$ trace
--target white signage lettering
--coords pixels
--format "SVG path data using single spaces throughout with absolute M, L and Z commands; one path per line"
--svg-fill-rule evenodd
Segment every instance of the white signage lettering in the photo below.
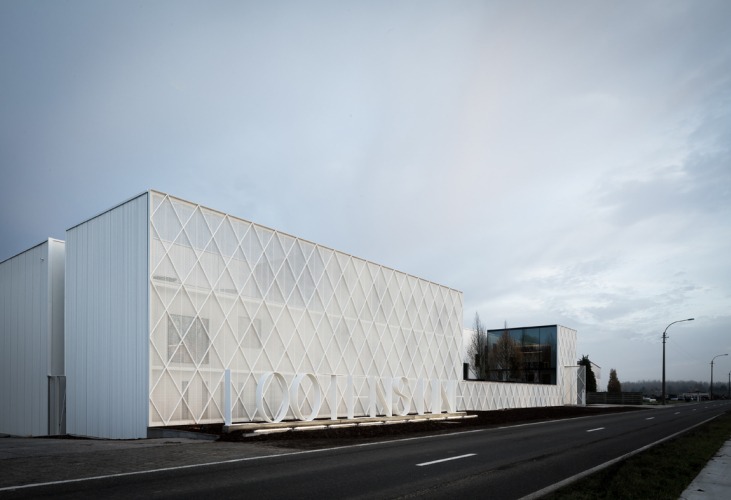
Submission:
M 314 420 L 319 413 L 322 401 L 321 400 L 321 388 L 319 382 L 313 373 L 307 373 L 305 374 L 296 374 L 290 387 L 290 403 L 292 412 L 295 418 L 299 420 L 308 421 Z M 314 399 L 312 402 L 312 410 L 309 416 L 303 416 L 299 400 L 299 391 L 303 378 L 307 378 L 311 381 L 314 392 Z
M 289 393 L 287 387 L 287 383 L 283 375 L 277 372 L 265 372 L 260 378 L 256 390 L 256 401 L 258 414 L 265 422 L 281 422 L 287 414 L 289 407 Z M 277 413 L 274 417 L 268 416 L 265 406 L 270 406 L 267 404 L 265 405 L 264 393 L 270 379 L 275 379 L 278 381 L 282 396 Z
M 456 381 L 432 379 L 430 382 L 422 378 L 416 379 L 414 390 L 410 389 L 415 380 L 402 377 L 384 378 L 369 377 L 367 381 L 367 405 L 362 407 L 371 418 L 380 415 L 391 416 L 395 415 L 404 416 L 410 413 L 413 405 L 417 414 L 422 415 L 428 410 L 433 414 L 442 413 L 446 408 L 446 412 L 454 412 L 456 408 Z M 300 373 L 293 376 L 289 383 L 283 374 L 276 372 L 266 372 L 260 376 L 256 389 L 256 404 L 258 417 L 267 422 L 280 422 L 290 415 L 295 419 L 305 421 L 313 421 L 320 413 L 323 401 L 322 396 L 323 390 L 319 377 L 312 373 Z M 338 420 L 338 409 L 344 398 L 347 419 L 353 419 L 355 415 L 356 397 L 353 375 L 329 375 L 330 383 L 327 393 L 327 402 L 330 409 L 329 416 L 330 420 Z M 343 377 L 347 377 L 344 391 L 339 395 L 338 386 Z M 309 411 L 306 415 L 303 411 L 304 402 L 301 397 L 309 404 Z M 279 401 L 275 401 L 276 396 L 272 393 L 279 393 Z M 357 395 L 357 399 L 362 401 L 363 395 Z M 271 388 L 276 382 L 278 390 Z M 429 401 L 425 399 L 426 394 L 430 395 Z
M 396 396 L 397 400 L 394 406 L 395 413 L 400 416 L 404 416 L 408 414 L 410 410 L 412 397 L 403 392 L 408 389 L 408 379 L 405 377 L 398 377 L 393 379 L 393 394 Z M 400 405 L 401 407 L 401 411 L 397 410 Z

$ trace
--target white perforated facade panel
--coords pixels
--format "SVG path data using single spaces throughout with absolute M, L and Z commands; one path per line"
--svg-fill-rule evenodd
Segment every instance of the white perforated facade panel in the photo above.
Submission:
M 268 372 L 278 373 L 289 387 L 298 374 L 312 374 L 303 378 L 296 408 L 308 416 L 314 411 L 321 417 L 347 414 L 348 375 L 352 376 L 355 415 L 368 415 L 371 385 L 405 376 L 412 391 L 419 379 L 457 382 L 461 374 L 462 293 L 268 228 L 160 193 L 152 192 L 150 300 L 150 426 L 223 421 L 224 369 L 231 369 L 233 421 L 262 420 L 278 412 L 269 401 L 257 412 L 256 383 Z M 269 377 L 266 385 L 276 406 L 282 398 L 280 379 Z M 325 397 L 332 389 L 337 384 L 337 400 Z

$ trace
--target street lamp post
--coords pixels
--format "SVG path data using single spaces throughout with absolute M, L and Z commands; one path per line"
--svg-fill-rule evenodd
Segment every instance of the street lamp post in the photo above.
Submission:
M 714 361 L 717 357 L 728 356 L 728 353 L 724 354 L 721 354 L 713 357 L 711 363 L 711 376 L 710 397 L 711 402 L 713 399 L 713 369 Z
M 676 323 L 687 321 L 693 321 L 694 318 L 687 319 L 675 321 L 669 324 L 665 329 L 662 336 L 663 349 L 662 364 L 662 404 L 665 405 L 666 403 L 666 396 L 665 392 L 666 382 L 665 356 L 665 349 L 666 339 L 668 338 L 666 333 L 670 326 Z

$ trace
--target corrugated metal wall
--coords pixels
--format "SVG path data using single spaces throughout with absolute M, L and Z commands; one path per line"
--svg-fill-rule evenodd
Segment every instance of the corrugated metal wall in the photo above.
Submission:
M 112 438 L 146 438 L 148 406 L 148 194 L 145 193 L 67 231 L 66 290 L 66 338 L 67 430 L 70 434 Z
M 57 349 L 63 342 L 63 286 L 64 242 L 50 239 L 20 254 L 0 263 L 0 432 L 16 435 L 31 435 L 36 436 L 49 434 L 49 375 L 63 375 L 63 352 Z

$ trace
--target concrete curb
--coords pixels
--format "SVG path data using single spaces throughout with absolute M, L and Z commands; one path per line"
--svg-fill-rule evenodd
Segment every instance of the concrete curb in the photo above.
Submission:
M 728 498 L 731 497 L 731 440 L 728 440 L 721 448 L 680 496 L 680 500 L 692 500 Z

